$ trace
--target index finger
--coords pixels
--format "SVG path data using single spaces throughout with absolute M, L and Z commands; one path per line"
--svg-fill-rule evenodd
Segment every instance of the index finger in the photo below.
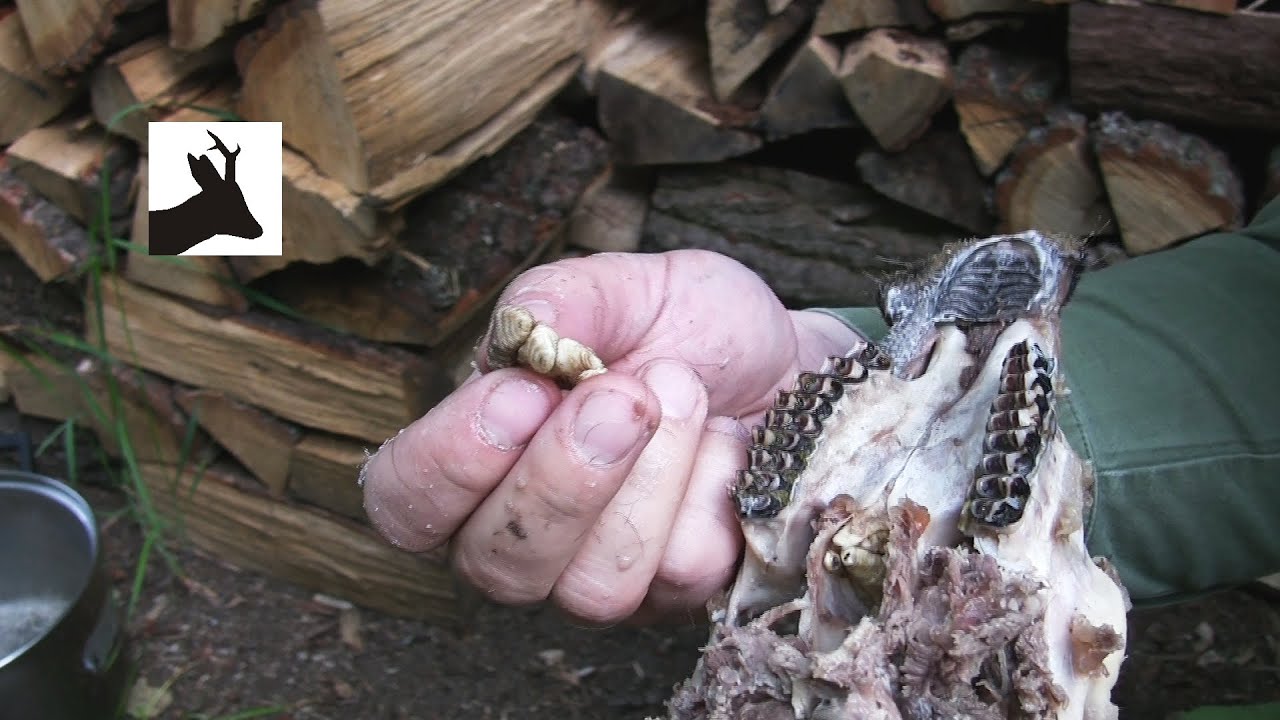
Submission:
M 425 551 L 443 544 L 508 473 L 531 438 L 560 401 L 560 392 L 549 379 L 521 369 L 505 369 L 472 378 L 424 415 L 381 446 L 361 470 L 365 510 L 374 527 L 393 544 L 409 551 Z

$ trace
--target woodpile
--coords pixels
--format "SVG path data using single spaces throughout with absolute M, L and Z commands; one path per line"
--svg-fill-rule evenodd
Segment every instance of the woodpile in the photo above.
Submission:
M 520 271 L 568 254 L 701 247 L 731 255 L 757 271 L 790 306 L 871 304 L 879 278 L 959 237 L 1034 229 L 1089 237 L 1106 263 L 1161 250 L 1206 232 L 1237 227 L 1280 187 L 1280 16 L 1276 0 L 1237 6 L 1233 0 L 708 0 L 704 3 L 577 0 L 438 2 L 343 0 L 20 0 L 0 5 L 0 291 L 16 312 L 0 324 L 0 395 L 30 417 L 76 421 L 94 434 L 107 454 L 133 461 L 155 505 L 211 554 L 388 612 L 446 622 L 466 616 L 443 551 L 413 556 L 386 545 L 367 525 L 356 477 L 366 454 L 427 410 L 470 373 L 470 353 L 498 291 Z M 282 121 L 283 257 L 148 256 L 148 123 L 219 120 Z

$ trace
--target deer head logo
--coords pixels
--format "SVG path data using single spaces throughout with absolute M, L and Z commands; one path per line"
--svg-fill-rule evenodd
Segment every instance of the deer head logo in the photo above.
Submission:
M 191 175 L 201 190 L 177 206 L 149 212 L 149 255 L 177 255 L 216 235 L 226 235 L 254 240 L 263 234 L 263 229 L 251 212 L 235 177 L 236 158 L 242 147 L 231 152 L 213 132 L 206 130 L 215 144 L 207 150 L 218 150 L 225 158 L 225 177 L 221 177 L 206 154 L 198 158 L 188 152 L 187 157 Z

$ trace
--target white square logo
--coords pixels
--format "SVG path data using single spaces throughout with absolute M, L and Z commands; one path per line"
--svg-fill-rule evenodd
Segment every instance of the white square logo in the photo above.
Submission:
M 282 124 L 278 122 L 149 122 L 148 134 L 148 255 L 282 256 Z

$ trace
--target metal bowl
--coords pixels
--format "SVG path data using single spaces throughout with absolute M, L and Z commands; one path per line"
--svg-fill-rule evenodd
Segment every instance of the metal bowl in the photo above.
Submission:
M 118 717 L 128 669 L 120 608 L 106 579 L 97 524 L 89 504 L 65 483 L 34 473 L 0 470 L 0 720 L 107 720 Z

